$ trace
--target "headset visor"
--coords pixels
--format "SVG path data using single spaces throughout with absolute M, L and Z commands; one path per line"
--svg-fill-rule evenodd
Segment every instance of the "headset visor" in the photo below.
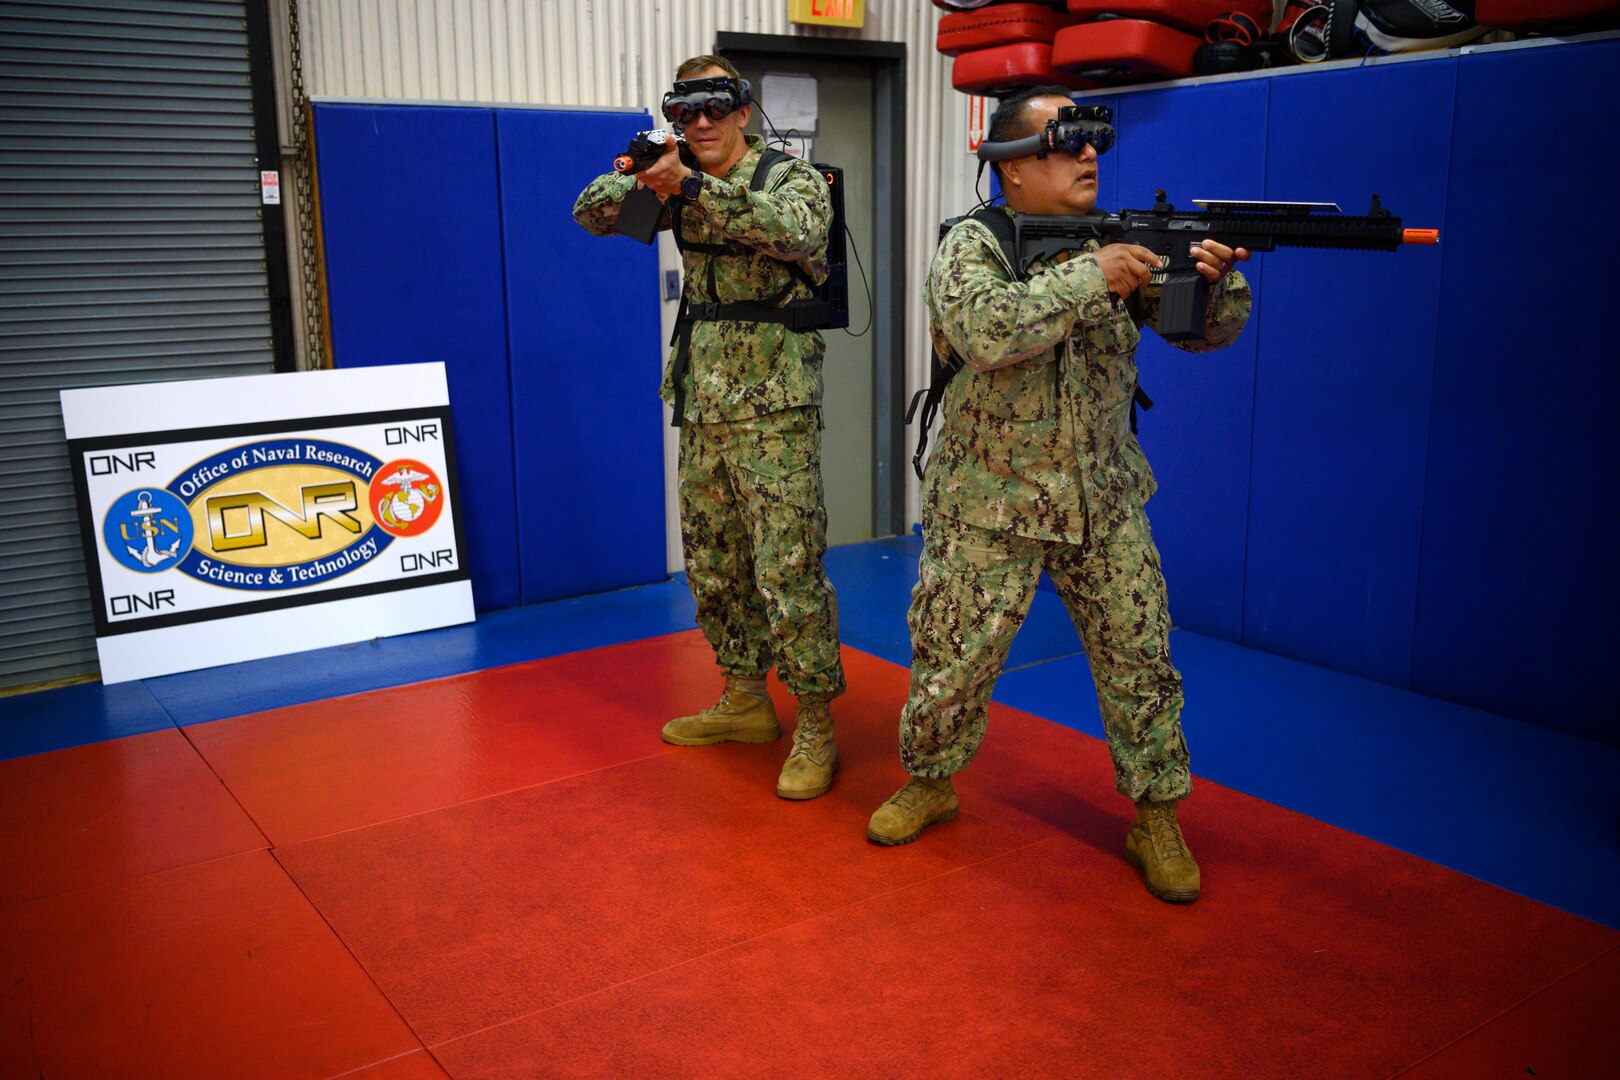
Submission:
M 718 121 L 751 100 L 746 80 L 740 91 L 731 78 L 708 78 L 677 81 L 671 91 L 665 94 L 661 108 L 666 121 L 683 127 L 695 121 L 699 115 L 707 115 L 711 121 Z

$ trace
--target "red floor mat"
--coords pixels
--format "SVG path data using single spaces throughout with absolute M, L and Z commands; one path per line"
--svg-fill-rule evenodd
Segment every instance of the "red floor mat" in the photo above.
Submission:
M 852 684 L 889 687 L 889 698 L 863 706 L 833 706 L 848 766 L 830 796 L 793 804 L 775 797 L 773 783 L 789 743 L 691 748 L 433 813 L 283 848 L 276 855 L 429 1044 L 520 1016 L 787 925 L 792 922 L 1011 850 L 1055 831 L 1020 812 L 1000 811 L 994 823 L 970 806 L 958 827 L 942 827 L 931 844 L 880 852 L 863 838 L 866 815 L 905 781 L 898 764 L 894 727 L 905 671 L 846 649 L 846 667 Z M 658 713 L 596 718 L 597 722 L 657 726 Z
M 0 911 L 0 1077 L 234 1078 L 328 1077 L 423 1049 L 420 1043 L 271 858 L 262 851 L 151 875 Z
M 26 870 L 13 896 L 50 895 L 0 910 L 0 1076 L 361 1076 L 379 1080 L 456 1076 L 668 1075 L 1385 1076 L 1416 1065 L 1420 1075 L 1583 1075 L 1614 1058 L 1619 933 L 1205 781 L 1182 814 L 1204 874 L 1204 898 L 1185 908 L 1153 901 L 1119 853 L 1131 809 L 1116 793 L 1101 742 L 1011 709 L 993 708 L 986 746 L 958 782 L 964 812 L 906 848 L 880 849 L 863 839 L 868 814 L 901 783 L 895 727 L 909 678 L 904 669 L 846 649 L 852 693 L 833 706 L 845 765 L 831 794 L 803 804 L 776 799 L 773 782 L 789 744 L 674 749 L 657 740 L 664 719 L 712 701 L 719 683 L 700 636 L 687 633 L 189 729 L 245 808 L 271 836 L 312 838 L 261 852 L 146 873 L 216 846 L 261 842 L 171 732 L 7 763 L 0 856 Z
M 1445 1080 L 1482 1077 L 1611 1078 L 1620 1070 L 1620 955 L 1620 948 L 1579 970 L 1401 1076 L 1405 1080 Z
M 1557 978 L 1614 939 L 1612 932 L 1206 784 L 1196 846 L 1210 882 L 1204 899 L 1184 909 L 1147 898 L 1115 853 L 1113 822 L 1091 817 L 1063 823 L 1077 831 L 806 922 L 432 1050 L 456 1077 L 624 1076 L 1274 1077 L 1357 1078 L 1388 1076 L 1487 1019 L 1526 990 Z M 1572 1038 L 1585 1031 L 1557 1019 L 1542 1039 Z
M 1213 784 L 1201 783 L 1183 818 L 1205 874 L 1205 897 L 1188 908 L 1153 901 L 1119 854 L 1131 807 L 1112 792 L 1107 755 L 1099 741 L 998 706 L 984 750 L 959 782 L 964 814 L 908 847 L 883 850 L 863 840 L 866 817 L 900 782 L 894 727 L 908 679 L 903 669 L 845 650 L 855 698 L 835 706 L 845 766 L 831 795 L 802 805 L 777 801 L 771 788 L 786 744 L 683 749 L 541 786 L 285 848 L 276 855 L 452 1075 L 898 1075 L 926 1069 L 951 1075 L 1134 1075 L 1156 1061 L 1191 1075 L 1383 1076 L 1416 1063 L 1620 943 L 1615 932 Z M 670 709 L 649 705 L 578 717 L 594 731 L 654 729 Z M 528 664 L 532 695 L 545 692 L 547 670 Z
M 696 711 L 717 699 L 723 683 L 700 633 L 690 632 L 187 727 L 188 737 L 274 843 L 282 845 L 427 811 L 671 750 L 659 738 L 660 710 Z M 637 725 L 602 721 L 622 715 L 645 718 Z
M 373 1065 L 343 1076 L 340 1080 L 445 1080 L 448 1076 L 427 1051 L 420 1051 Z
M 0 908 L 122 879 L 267 847 L 268 843 L 179 731 L 171 729 L 0 762 Z

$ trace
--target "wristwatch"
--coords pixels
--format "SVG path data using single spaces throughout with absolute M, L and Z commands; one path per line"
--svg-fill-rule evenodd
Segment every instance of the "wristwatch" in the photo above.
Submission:
M 694 170 L 681 184 L 680 191 L 681 197 L 689 203 L 696 203 L 703 190 L 703 172 Z

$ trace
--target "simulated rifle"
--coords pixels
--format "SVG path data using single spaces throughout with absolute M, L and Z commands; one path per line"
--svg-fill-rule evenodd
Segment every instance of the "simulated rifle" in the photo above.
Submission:
M 690 168 L 697 168 L 697 159 L 680 131 L 659 129 L 636 133 L 626 151 L 616 156 L 613 164 L 616 172 L 631 176 L 651 166 L 663 156 L 672 139 L 683 162 Z M 623 199 L 614 229 L 618 233 L 651 245 L 664 204 L 652 190 L 642 187 L 632 191 Z
M 1269 252 L 1278 247 L 1309 247 L 1392 251 L 1404 244 L 1431 245 L 1439 243 L 1438 229 L 1408 229 L 1373 196 L 1371 209 L 1366 216 L 1343 215 L 1336 204 L 1287 202 L 1196 201 L 1199 212 L 1177 212 L 1159 188 L 1153 209 L 1070 216 L 1017 215 L 1015 246 L 1018 276 L 1025 277 L 1035 260 L 1082 246 L 1087 242 L 1136 244 L 1152 250 L 1165 264 L 1153 277 L 1163 283 L 1156 332 L 1167 340 L 1202 339 L 1210 284 L 1198 271 L 1190 247 L 1205 238 L 1253 252 Z
M 696 167 L 696 159 L 682 134 L 672 130 L 658 129 L 637 133 L 632 139 L 627 150 L 614 158 L 614 170 L 622 174 L 635 174 L 653 165 L 666 151 L 669 141 L 673 139 L 683 162 L 690 167 Z

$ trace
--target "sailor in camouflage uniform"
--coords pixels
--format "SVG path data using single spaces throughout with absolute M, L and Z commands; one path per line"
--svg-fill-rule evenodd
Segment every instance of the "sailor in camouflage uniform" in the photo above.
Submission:
M 1125 849 L 1155 896 L 1187 902 L 1199 895 L 1199 874 L 1175 820 L 1176 805 L 1190 790 L 1188 753 L 1181 729 L 1182 686 L 1169 658 L 1165 582 L 1143 507 L 1156 483 L 1129 424 L 1136 379 L 1137 316 L 1150 327 L 1158 315 L 1159 287 L 1149 282 L 1159 261 L 1148 249 L 1123 243 L 1064 253 L 1036 263 L 1021 282 L 990 229 L 971 218 L 955 226 L 940 244 L 925 287 L 935 348 L 942 357 L 954 350 L 966 363 L 946 389 L 942 429 L 924 479 L 924 549 L 909 614 L 913 655 L 910 695 L 901 716 L 901 758 L 912 780 L 872 816 L 867 836 L 882 844 L 908 843 L 930 824 L 954 818 L 959 804 L 950 777 L 969 764 L 985 733 L 987 701 L 1045 568 L 1080 632 L 1090 663 L 1119 791 L 1139 806 Z M 1077 158 L 1059 151 L 997 163 L 1010 213 L 1079 214 L 1091 211 L 1096 200 L 1096 148 L 1088 142 Z M 1220 348 L 1235 339 L 1250 312 L 1249 286 L 1230 267 L 1249 253 L 1206 240 L 1193 251 L 1212 286 L 1204 341 L 1176 343 L 1191 353 Z M 1042 87 L 1004 99 L 991 123 L 990 142 L 1036 134 L 1070 99 L 1061 87 Z
M 677 409 L 679 507 L 688 582 L 696 601 L 698 620 L 726 679 L 721 700 L 697 715 L 672 719 L 663 730 L 664 740 L 679 745 L 772 741 L 782 734 L 764 679 L 774 660 L 781 682 L 799 699 L 794 741 L 777 783 L 779 796 L 809 799 L 829 791 L 839 759 L 828 702 L 846 689 L 838 642 L 836 598 L 823 566 L 826 522 L 820 462 L 823 339 L 816 331 L 796 332 L 781 323 L 722 318 L 682 320 L 660 393 Z M 825 280 L 832 209 L 828 185 L 810 165 L 792 158 L 775 164 L 761 190 L 750 190 L 764 142 L 742 134 L 752 109 L 746 103 L 719 117 L 699 112 L 683 131 L 699 162 L 697 172 L 682 164 L 672 140 L 658 162 L 633 177 L 608 173 L 589 184 L 574 206 L 575 220 L 595 235 L 611 234 L 622 200 L 639 182 L 665 198 L 660 229 L 678 217 L 685 274 L 684 317 L 702 302 L 782 304 L 812 295 L 811 282 Z M 704 55 L 682 64 L 675 79 L 742 78 L 726 60 Z

